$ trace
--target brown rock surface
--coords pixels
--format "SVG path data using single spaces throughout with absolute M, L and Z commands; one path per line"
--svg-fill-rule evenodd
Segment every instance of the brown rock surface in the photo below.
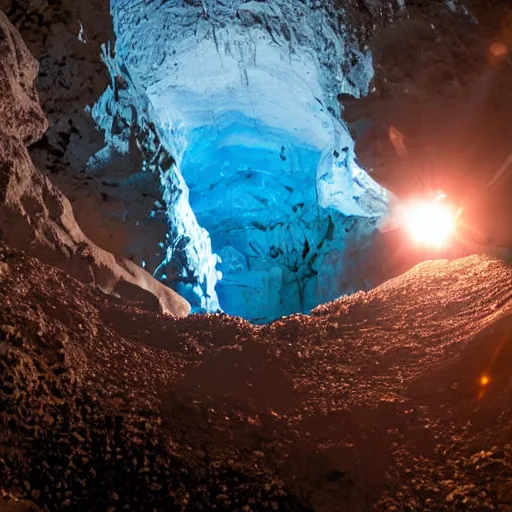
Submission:
M 145 262 L 150 273 L 156 269 L 165 257 L 165 251 L 159 245 L 165 238 L 167 226 L 161 214 L 154 217 L 150 215 L 157 201 L 163 204 L 158 172 L 141 171 L 144 160 L 155 161 L 151 140 L 156 134 L 145 132 L 135 123 L 129 127 L 132 142 L 129 154 L 110 153 L 108 162 L 89 161 L 91 157 L 105 146 L 103 131 L 98 129 L 87 107 L 94 105 L 110 83 L 109 71 L 102 59 L 102 44 L 114 46 L 114 38 L 108 0 L 59 0 L 53 1 L 5 0 L 0 6 L 21 34 L 29 49 L 40 65 L 37 87 L 41 105 L 49 121 L 49 128 L 38 142 L 28 148 L 34 162 L 71 202 L 76 221 L 85 235 L 99 247 L 138 263 Z M 113 130 L 120 129 L 118 120 Z
M 69 273 L 82 281 L 94 283 L 107 293 L 116 292 L 132 293 L 139 287 L 153 296 L 163 311 L 173 314 L 186 315 L 189 311 L 189 304 L 174 292 L 164 286 L 132 262 L 123 258 L 117 258 L 98 247 L 87 239 L 76 223 L 70 203 L 32 163 L 25 145 L 38 139 L 47 127 L 47 123 L 39 105 L 34 85 L 38 67 L 18 34 L 4 14 L 0 13 L 0 79 L 2 83 L 0 90 L 0 111 L 2 118 L 0 130 L 0 233 L 3 241 L 22 249 L 46 262 L 64 269 Z
M 511 246 L 510 225 L 512 214 L 509 198 L 512 191 L 510 175 L 510 157 L 512 139 L 509 128 L 512 106 L 511 86 L 512 14 L 510 2 L 469 0 L 464 3 L 476 17 L 453 11 L 446 6 L 447 2 L 411 0 L 403 11 L 397 13 L 392 23 L 381 25 L 368 36 L 368 43 L 372 51 L 376 75 L 374 92 L 364 99 L 340 98 L 346 118 L 356 141 L 356 153 L 361 164 L 381 184 L 405 199 L 441 189 L 456 203 L 464 205 L 464 222 L 471 227 L 468 243 L 474 238 L 500 246 Z M 393 133 L 398 133 L 406 154 L 393 142 Z
M 510 368 L 512 357 L 512 268 L 496 260 L 479 255 L 456 261 L 428 262 L 368 293 L 358 293 L 318 308 L 310 316 L 295 315 L 261 328 L 227 316 L 196 316 L 178 320 L 141 310 L 139 304 L 106 296 L 19 252 L 3 247 L 0 251 L 0 406 L 0 477 L 6 489 L 49 510 L 90 510 L 88 503 L 94 502 L 97 510 L 212 510 L 311 510 L 318 511 L 417 510 L 507 510 L 511 505 L 512 452 L 510 442 L 512 419 Z

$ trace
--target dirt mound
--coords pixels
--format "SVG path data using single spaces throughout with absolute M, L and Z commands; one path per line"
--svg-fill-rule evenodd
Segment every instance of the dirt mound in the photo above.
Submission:
M 512 269 L 499 261 L 477 256 L 455 261 L 428 262 L 368 293 L 360 293 L 317 308 L 310 316 L 296 315 L 261 328 L 221 314 L 176 319 L 141 309 L 141 304 L 107 296 L 17 251 L 2 247 L 0 261 L 0 424 L 0 478 L 6 491 L 48 510 L 93 510 L 121 509 L 142 510 L 362 510 L 510 510 L 512 469 L 510 380 Z

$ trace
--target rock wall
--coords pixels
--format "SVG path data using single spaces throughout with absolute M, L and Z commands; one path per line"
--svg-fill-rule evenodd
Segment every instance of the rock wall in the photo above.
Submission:
M 83 233 L 76 223 L 70 203 L 54 185 L 34 166 L 26 147 L 40 138 L 47 128 L 48 124 L 39 104 L 34 85 L 38 70 L 37 62 L 32 57 L 17 31 L 10 23 L 4 14 L 0 12 L 0 112 L 2 119 L 0 130 L 0 236 L 7 244 L 22 249 L 46 262 L 63 269 L 79 280 L 94 283 L 104 291 L 110 293 L 114 292 L 140 298 L 140 290 L 147 292 L 164 312 L 185 316 L 189 310 L 188 303 L 131 262 L 122 258 L 117 258 L 93 244 Z
M 102 45 L 114 40 L 109 4 L 109 0 L 95 0 L 85 3 L 78 0 L 31 1 L 27 0 L 4 0 L 0 5 L 20 32 L 40 65 L 37 87 L 43 109 L 49 120 L 49 128 L 41 139 L 29 148 L 30 154 L 37 165 L 71 202 L 78 223 L 88 238 L 104 249 L 124 256 L 138 263 L 161 261 L 166 253 L 158 244 L 166 238 L 167 226 L 161 219 L 150 215 L 155 202 L 162 199 L 158 176 L 141 175 L 139 165 L 145 156 L 133 146 L 134 151 L 129 157 L 112 153 L 108 167 L 96 167 L 92 172 L 87 166 L 89 159 L 104 147 L 104 135 L 92 118 L 90 108 L 110 84 L 109 70 L 102 58 Z
M 361 163 L 377 181 L 403 197 L 427 193 L 440 188 L 457 203 L 464 206 L 464 221 L 470 228 L 461 235 L 470 252 L 482 249 L 474 244 L 488 243 L 487 250 L 495 251 L 512 243 L 509 226 L 512 219 L 512 210 L 509 199 L 512 185 L 508 172 L 512 139 L 509 128 L 510 123 L 512 74 L 510 64 L 510 53 L 512 49 L 512 29 L 510 5 L 505 2 L 466 1 L 458 9 L 453 3 L 408 1 L 406 10 L 398 14 L 394 23 L 374 33 L 368 39 L 375 65 L 375 90 L 363 100 L 341 99 L 351 131 L 356 140 L 356 152 Z M 396 151 L 392 136 L 399 136 L 403 151 Z

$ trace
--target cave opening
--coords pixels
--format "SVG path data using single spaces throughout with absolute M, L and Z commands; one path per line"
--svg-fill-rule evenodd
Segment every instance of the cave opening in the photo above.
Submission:
M 369 285 L 363 271 L 350 266 L 348 252 L 358 246 L 362 250 L 369 242 L 378 215 L 368 217 L 354 198 L 357 176 L 349 177 L 355 182 L 349 183 L 346 174 L 355 167 L 347 151 L 332 149 L 329 158 L 317 147 L 281 129 L 276 129 L 236 112 L 227 112 L 214 128 L 199 127 L 192 135 L 181 162 L 181 173 L 189 188 L 190 205 L 198 222 L 209 234 L 213 252 L 219 256 L 219 279 L 215 288 L 221 309 L 229 314 L 246 318 L 259 324 L 297 312 L 305 313 L 320 304 Z M 375 211 L 383 211 L 384 197 L 375 193 Z
M 173 288 L 190 302 L 194 312 L 225 312 L 260 324 L 297 312 L 306 313 L 319 304 L 370 286 L 366 264 L 378 221 L 387 211 L 387 192 L 356 164 L 353 139 L 343 121 L 337 97 L 340 90 L 355 97 L 366 94 L 373 72 L 371 55 L 339 38 L 323 8 L 311 12 L 307 6 L 299 7 L 282 33 L 267 32 L 274 15 L 265 4 L 232 2 L 235 15 L 227 26 L 223 21 L 229 13 L 212 3 L 207 20 L 199 6 L 191 5 L 179 11 L 170 6 L 140 5 L 119 1 L 111 3 L 116 39 L 115 51 L 105 51 L 104 59 L 111 74 L 111 85 L 93 108 L 93 117 L 106 134 L 107 147 L 89 162 L 91 167 L 110 159 L 113 151 L 134 152 L 145 144 L 144 169 L 158 178 L 163 193 L 150 214 L 164 219 L 169 229 L 160 244 L 164 252 L 158 265 L 148 265 L 147 258 L 134 255 L 157 278 Z M 352 75 L 337 72 L 340 62 L 352 61 Z M 149 131 L 155 135 L 149 148 L 139 135 Z M 309 11 L 307 25 L 301 9 Z M 193 21 L 196 25 L 194 32 L 187 29 Z

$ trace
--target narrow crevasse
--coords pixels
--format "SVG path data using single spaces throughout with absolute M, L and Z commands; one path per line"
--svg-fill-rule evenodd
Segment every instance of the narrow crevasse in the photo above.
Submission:
M 387 194 L 355 163 L 354 144 L 340 115 L 337 97 L 340 92 L 358 97 L 367 93 L 373 73 L 370 52 L 360 51 L 348 28 L 338 22 L 338 12 L 318 2 L 281 0 L 266 2 L 173 0 L 139 2 L 111 0 L 116 37 L 115 56 L 106 55 L 113 83 L 93 109 L 94 118 L 106 135 L 106 147 L 89 162 L 89 169 L 108 161 L 113 152 L 130 154 L 132 146 L 148 146 L 141 164 L 144 171 L 160 179 L 164 204 L 157 203 L 151 215 L 161 215 L 167 224 L 163 261 L 151 263 L 151 271 L 186 297 L 199 312 L 221 310 L 259 322 L 310 309 L 320 303 L 370 285 L 358 264 L 358 256 L 368 250 L 377 222 L 387 209 Z

